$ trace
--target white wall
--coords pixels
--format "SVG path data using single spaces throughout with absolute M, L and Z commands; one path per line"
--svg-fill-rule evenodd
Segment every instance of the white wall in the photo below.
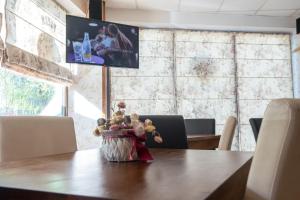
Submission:
M 99 147 L 100 141 L 99 137 L 94 137 L 93 132 L 97 124 L 97 119 L 104 116 L 101 110 L 102 100 L 102 70 L 100 66 L 86 65 L 78 65 L 72 64 L 74 75 L 74 84 L 69 88 L 68 103 L 68 115 L 74 119 L 74 120 L 78 149 L 82 149 L 95 148 Z
M 291 17 L 281 17 L 259 16 L 241 15 L 200 13 L 169 12 L 159 11 L 134 10 L 128 9 L 112 9 L 108 8 L 107 11 L 106 20 L 111 21 L 125 23 L 144 27 L 167 28 L 192 29 L 200 29 L 234 31 L 263 31 L 274 32 L 272 31 L 281 32 L 290 32 L 294 31 L 295 27 L 295 18 Z

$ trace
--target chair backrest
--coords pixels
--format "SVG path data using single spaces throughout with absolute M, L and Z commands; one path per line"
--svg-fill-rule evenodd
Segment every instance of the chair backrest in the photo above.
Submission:
M 0 162 L 7 161 L 18 160 L 22 159 L 42 156 L 72 152 L 76 151 L 77 149 L 74 127 L 73 119 L 68 117 L 53 117 L 31 116 L 0 116 Z
M 210 134 L 214 135 L 215 133 L 215 119 L 184 119 L 185 124 L 186 132 L 187 135 L 204 134 Z
M 144 116 L 140 116 L 140 120 L 145 121 L 145 119 L 149 119 L 152 120 L 154 125 L 155 125 L 156 129 L 161 135 L 163 139 L 163 143 L 159 144 L 154 141 L 152 137 L 147 137 L 146 145 L 151 148 L 167 148 L 182 149 L 186 149 L 188 148 L 187 139 L 183 117 L 178 115 L 142 115 Z
M 254 136 L 256 142 L 257 140 L 260 128 L 262 122 L 262 118 L 250 118 L 249 120 Z
M 237 119 L 235 117 L 231 116 L 226 120 L 224 127 L 220 140 L 218 148 L 220 150 L 231 150 L 231 146 L 233 138 L 234 135 L 237 122 Z
M 245 199 L 250 200 L 254 199 L 257 200 L 277 200 L 300 199 L 300 191 L 299 187 L 300 183 L 300 116 L 300 99 L 278 99 L 270 102 L 265 112 L 260 130 L 255 152 L 248 177 Z

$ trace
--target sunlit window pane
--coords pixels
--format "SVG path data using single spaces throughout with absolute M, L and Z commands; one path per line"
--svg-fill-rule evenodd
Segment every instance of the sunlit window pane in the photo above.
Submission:
M 34 115 L 57 116 L 63 116 L 63 109 L 64 87 L 58 84 L 51 83 L 27 76 L 23 76 L 17 73 L 11 71 L 4 68 L 0 68 L 0 115 Z

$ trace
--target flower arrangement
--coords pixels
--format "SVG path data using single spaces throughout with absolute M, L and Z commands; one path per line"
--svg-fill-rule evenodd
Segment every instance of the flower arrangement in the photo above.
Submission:
M 135 113 L 130 115 L 130 120 L 125 114 L 126 104 L 122 101 L 117 104 L 117 109 L 113 114 L 112 118 L 108 120 L 101 118 L 96 121 L 98 125 L 94 132 L 94 135 L 103 137 L 102 149 L 106 158 L 111 161 L 119 161 L 140 160 L 144 161 L 153 160 L 152 156 L 146 147 L 144 143 L 149 135 L 153 136 L 154 141 L 162 144 L 163 140 L 150 119 L 147 119 L 143 122 L 139 120 L 139 115 Z

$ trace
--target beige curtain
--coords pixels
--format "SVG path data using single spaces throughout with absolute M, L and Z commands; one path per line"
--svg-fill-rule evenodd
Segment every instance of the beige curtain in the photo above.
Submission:
M 5 67 L 23 74 L 32 76 L 55 82 L 56 82 L 68 85 L 72 84 L 73 78 L 70 68 L 64 61 L 64 52 L 65 44 L 60 41 L 64 38 L 64 25 L 55 21 L 55 18 L 43 12 L 39 5 L 32 3 L 35 1 L 28 1 L 29 8 L 40 13 L 42 20 L 44 15 L 47 16 L 48 21 L 55 23 L 53 26 L 58 30 L 54 36 L 51 31 L 49 32 L 49 28 L 44 23 L 39 24 L 41 20 L 33 18 L 25 13 L 18 15 L 16 13 L 21 12 L 15 3 L 26 5 L 23 1 L 18 0 L 17 2 L 13 1 L 8 1 L 4 7 L 3 13 L 0 13 L 0 31 L 1 35 L 0 40 L 0 66 Z M 47 6 L 55 6 L 56 4 L 48 2 Z M 59 43 L 57 37 L 61 38 Z M 36 52 L 36 48 L 41 52 Z M 61 14 L 65 14 L 62 10 Z M 60 29 L 58 29 L 58 25 L 60 25 Z
M 67 84 L 72 84 L 72 73 L 67 69 L 54 63 L 27 52 L 10 44 L 6 44 L 6 47 L 4 53 L 4 57 L 2 60 L 2 66 L 24 74 L 44 79 L 51 81 Z

